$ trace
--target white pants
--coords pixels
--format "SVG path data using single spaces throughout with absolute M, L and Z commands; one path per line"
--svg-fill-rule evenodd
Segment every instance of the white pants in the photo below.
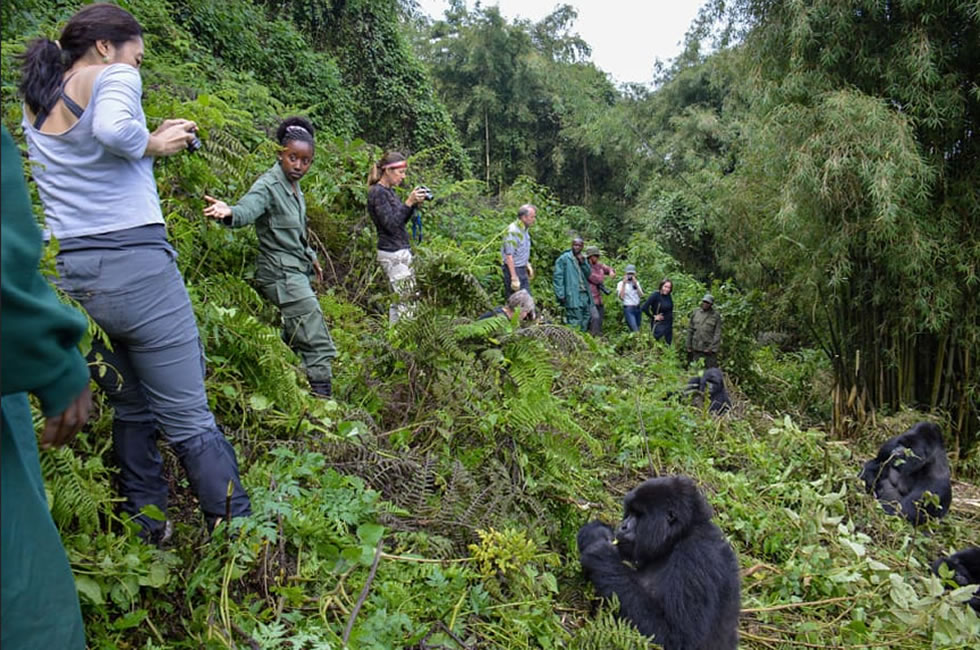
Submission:
M 389 320 L 392 325 L 401 317 L 414 317 L 415 308 L 414 301 L 416 297 L 414 272 L 412 266 L 412 255 L 410 249 L 404 249 L 392 252 L 378 250 L 377 258 L 389 281 L 392 291 L 399 297 L 399 301 L 389 307 Z

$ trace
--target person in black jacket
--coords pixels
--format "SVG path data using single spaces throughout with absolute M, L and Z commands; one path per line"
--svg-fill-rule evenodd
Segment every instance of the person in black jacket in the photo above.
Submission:
M 656 341 L 662 339 L 669 346 L 672 342 L 673 304 L 671 295 L 672 291 L 672 281 L 665 277 L 660 283 L 658 291 L 650 295 L 641 308 L 643 312 L 650 318 L 652 330 Z
M 405 156 L 398 152 L 387 152 L 373 165 L 369 175 L 368 211 L 376 227 L 378 235 L 378 260 L 386 274 L 393 292 L 399 296 L 399 302 L 392 305 L 389 310 L 389 320 L 393 325 L 401 316 L 410 316 L 415 312 L 411 303 L 415 294 L 415 281 L 410 243 L 406 225 L 411 218 L 415 207 L 425 200 L 427 194 L 423 188 L 415 188 L 402 203 L 393 189 L 404 181 L 407 168 Z

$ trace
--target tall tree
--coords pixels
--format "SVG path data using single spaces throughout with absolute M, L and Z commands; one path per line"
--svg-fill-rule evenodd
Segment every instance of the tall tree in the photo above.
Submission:
M 972 0 L 927 0 L 775 2 L 764 0 L 745 0 L 713 4 L 714 17 L 743 28 L 742 77 L 752 86 L 752 105 L 738 125 L 740 148 L 736 172 L 725 178 L 727 218 L 716 225 L 722 253 L 744 280 L 773 288 L 772 298 L 789 304 L 826 350 L 836 369 L 835 428 L 844 432 L 880 407 L 905 403 L 940 409 L 949 415 L 955 430 L 971 441 L 978 429 L 980 320 L 978 304 L 980 241 L 975 235 L 980 224 L 980 13 Z

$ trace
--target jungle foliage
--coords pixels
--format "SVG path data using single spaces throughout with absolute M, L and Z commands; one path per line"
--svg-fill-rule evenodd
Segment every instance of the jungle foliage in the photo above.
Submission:
M 976 153 L 976 56 L 962 53 L 980 19 L 965 3 L 713 3 L 692 30 L 686 54 L 661 70 L 658 88 L 614 88 L 587 60 L 587 48 L 571 31 L 573 12 L 561 8 L 539 24 L 508 23 L 491 9 L 455 9 L 434 25 L 386 2 L 129 0 L 122 2 L 147 27 L 143 102 L 150 123 L 178 115 L 200 123 L 204 148 L 157 162 L 158 190 L 207 353 L 209 400 L 237 450 L 255 514 L 206 532 L 176 460 L 167 453 L 175 543 L 161 550 L 143 545 L 115 509 L 109 446 L 110 412 L 105 406 L 73 446 L 41 456 L 53 514 L 72 562 L 92 648 L 642 648 L 650 644 L 593 599 L 576 559 L 575 533 L 589 519 L 617 520 L 623 493 L 651 474 L 688 473 L 702 485 L 743 567 L 742 647 L 973 647 L 980 638 L 980 619 L 964 603 L 972 589 L 946 590 L 927 568 L 939 556 L 980 542 L 977 495 L 957 481 L 951 515 L 915 531 L 864 494 L 856 472 L 882 440 L 925 418 L 942 422 L 956 478 L 976 480 L 977 324 L 975 299 Z M 299 111 L 319 126 L 315 164 L 302 183 L 326 279 L 319 296 L 338 348 L 335 400 L 313 400 L 294 354 L 280 341 L 277 314 L 249 284 L 257 240 L 250 229 L 228 231 L 202 218 L 204 191 L 235 201 L 274 158 L 269 134 L 279 119 Z M 615 301 L 608 300 L 606 336 L 596 340 L 564 328 L 550 288 L 550 266 L 574 232 L 604 244 L 614 268 L 634 262 L 647 292 L 665 275 L 675 280 L 675 347 L 655 345 L 647 330 L 629 336 Z M 394 143 L 411 153 L 407 186 L 424 183 L 437 197 L 423 206 L 424 241 L 414 249 L 421 294 L 418 318 L 387 326 L 388 286 L 374 259 L 375 235 L 364 206 L 369 163 Z M 716 419 L 675 395 L 692 373 L 683 364 L 683 328 L 705 289 L 714 292 L 725 323 L 723 361 L 735 401 L 735 417 Z M 540 273 L 531 286 L 547 322 L 528 329 L 503 319 L 472 320 L 501 299 L 499 244 L 507 224 L 525 201 L 539 206 L 532 260 Z M 16 55 L 33 34 L 52 35 L 76 5 L 55 0 L 3 3 L 3 121 L 17 135 Z M 919 34 L 917 55 L 939 67 L 912 90 L 891 66 L 906 32 Z M 514 90 L 479 66 L 507 65 L 527 104 L 510 115 L 492 110 Z M 893 395 L 889 382 L 926 376 L 936 402 L 921 399 L 917 381 Z M 877 72 L 820 49 L 825 42 L 862 55 Z M 438 48 L 415 57 L 434 32 L 442 29 Z M 847 383 L 860 353 L 862 383 Z M 714 55 L 700 53 L 712 34 L 719 38 Z M 860 40 L 854 22 L 882 35 Z M 856 396 L 842 405 L 832 397 L 846 388 Z M 437 62 L 444 45 L 455 64 Z M 589 178 L 590 198 L 575 179 Z

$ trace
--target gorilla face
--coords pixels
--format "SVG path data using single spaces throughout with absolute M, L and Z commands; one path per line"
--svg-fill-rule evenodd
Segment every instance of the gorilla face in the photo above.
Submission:
M 616 532 L 616 538 L 621 556 L 641 566 L 656 560 L 663 554 L 668 552 L 693 524 L 711 520 L 711 510 L 692 480 L 685 476 L 671 476 L 648 480 L 627 494 L 624 500 L 624 517 Z

